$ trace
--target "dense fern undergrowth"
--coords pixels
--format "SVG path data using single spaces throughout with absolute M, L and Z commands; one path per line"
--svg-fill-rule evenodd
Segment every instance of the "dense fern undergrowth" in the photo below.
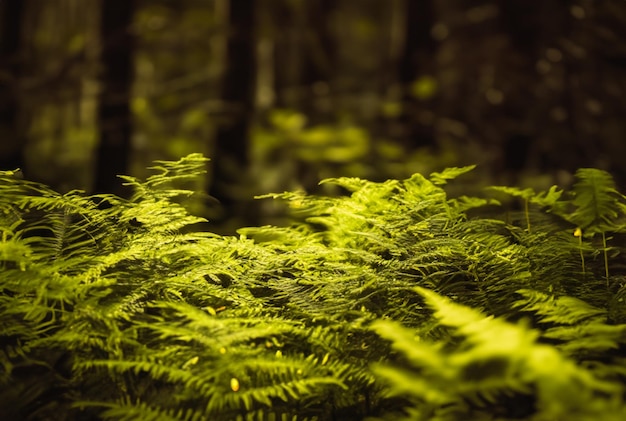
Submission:
M 296 222 L 288 227 L 267 226 L 241 229 L 237 238 L 200 231 L 202 219 L 191 215 L 182 204 L 196 193 L 183 188 L 202 173 L 206 160 L 196 153 L 175 162 L 157 162 L 148 179 L 122 178 L 135 192 L 129 200 L 107 195 L 87 196 L 77 190 L 61 195 L 42 185 L 20 179 L 11 171 L 0 172 L 0 420 L 499 420 L 626 420 L 626 262 L 625 257 L 626 201 L 607 172 L 580 168 L 574 185 L 565 190 L 556 186 L 544 192 L 504 186 L 487 189 L 483 197 L 449 197 L 445 187 L 473 167 L 451 168 L 440 173 L 378 183 L 352 178 L 324 180 L 351 193 L 337 197 L 314 197 L 297 191 L 265 196 L 286 202 Z

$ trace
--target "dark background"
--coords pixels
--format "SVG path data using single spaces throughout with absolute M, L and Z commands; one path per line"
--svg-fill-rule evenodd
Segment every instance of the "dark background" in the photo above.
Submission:
M 218 199 L 197 202 L 198 211 L 222 227 L 274 222 L 280 211 L 267 204 L 250 204 L 254 194 L 302 188 L 310 192 L 323 192 L 317 181 L 332 176 L 354 176 L 377 180 L 406 177 L 415 172 L 428 173 L 452 166 L 479 164 L 470 185 L 513 184 L 540 189 L 571 182 L 571 174 L 579 167 L 597 167 L 611 172 L 623 188 L 626 177 L 626 1 L 617 0 L 145 0 L 0 0 L 0 169 L 22 168 L 27 178 L 48 184 L 63 192 L 73 188 L 127 195 L 116 174 L 147 175 L 145 168 L 155 159 L 173 160 L 192 152 L 202 152 L 212 160 L 199 187 Z

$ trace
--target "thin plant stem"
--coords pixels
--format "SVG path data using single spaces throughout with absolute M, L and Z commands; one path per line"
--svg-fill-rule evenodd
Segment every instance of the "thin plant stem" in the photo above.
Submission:
M 529 234 L 531 230 L 531 229 L 529 213 L 529 200 L 527 199 L 525 199 L 525 213 L 527 225 L 527 230 Z
M 578 227 L 574 232 L 574 236 L 578 237 L 579 241 L 579 251 L 581 259 L 582 273 L 584 276 L 586 271 L 585 268 L 585 262 L 583 250 L 582 235 L 582 230 Z
M 608 256 L 608 252 L 607 247 L 606 236 L 604 232 L 602 232 L 603 247 L 604 259 L 605 271 L 606 283 L 608 289 L 609 287 L 609 277 Z

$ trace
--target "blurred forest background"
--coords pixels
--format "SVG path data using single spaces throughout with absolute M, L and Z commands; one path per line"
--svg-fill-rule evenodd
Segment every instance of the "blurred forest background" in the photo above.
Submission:
M 127 195 L 115 174 L 144 176 L 153 159 L 174 160 L 196 151 L 212 158 L 200 188 L 212 196 L 195 202 L 199 212 L 223 228 L 279 221 L 282 212 L 275 205 L 251 200 L 255 194 L 298 189 L 321 193 L 320 178 L 349 175 L 376 180 L 407 177 L 414 172 L 428 173 L 452 166 L 479 164 L 471 184 L 513 184 L 543 188 L 555 183 L 567 184 L 576 167 L 594 167 L 609 170 L 623 187 L 626 173 L 626 0 L 83 0 L 0 0 L 0 169 L 21 168 L 28 179 L 44 182 L 63 192 L 72 189 Z

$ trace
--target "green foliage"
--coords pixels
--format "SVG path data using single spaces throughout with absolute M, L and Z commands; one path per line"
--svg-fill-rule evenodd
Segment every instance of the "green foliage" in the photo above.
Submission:
M 608 247 L 607 238 L 607 233 L 614 232 L 624 232 L 624 212 L 626 208 L 626 203 L 624 195 L 617 191 L 614 181 L 610 174 L 601 170 L 590 168 L 581 168 L 575 174 L 577 181 L 567 196 L 566 200 L 560 200 L 563 193 L 555 186 L 551 187 L 549 191 L 536 193 L 531 189 L 521 189 L 510 187 L 491 187 L 492 190 L 523 198 L 525 202 L 525 213 L 527 230 L 530 231 L 531 223 L 529 203 L 536 204 L 551 213 L 559 216 L 576 227 L 574 235 L 579 238 L 579 248 L 582 272 L 585 273 L 585 245 L 582 240 L 584 236 L 592 239 L 595 234 L 601 234 L 601 243 L 599 248 L 602 252 L 604 260 L 604 275 L 607 288 L 610 288 L 609 252 L 619 253 L 618 249 Z
M 415 337 L 415 333 L 388 321 L 377 321 L 372 326 L 380 335 L 390 340 L 405 362 L 403 367 L 380 365 L 374 367 L 375 371 L 389 383 L 391 395 L 407 396 L 406 416 L 398 414 L 392 419 L 421 420 L 493 419 L 494 415 L 502 419 L 518 418 L 544 420 L 557 419 L 580 420 L 603 419 L 621 419 L 626 413 L 618 404 L 624 391 L 622 385 L 602 379 L 596 372 L 579 365 L 555 348 L 538 342 L 539 333 L 523 325 L 515 325 L 500 319 L 488 317 L 474 310 L 454 303 L 426 289 L 417 288 L 417 292 L 425 298 L 439 324 L 449 329 L 451 334 L 448 340 L 435 343 L 424 342 Z
M 237 238 L 198 231 L 202 219 L 189 214 L 183 203 L 196 194 L 190 187 L 203 172 L 206 159 L 194 153 L 175 162 L 157 162 L 146 180 L 122 177 L 135 190 L 129 201 L 110 195 L 85 196 L 77 190 L 61 195 L 42 185 L 19 179 L 14 172 L 0 172 L 0 339 L 0 415 L 2 419 L 55 420 L 109 419 L 194 420 L 363 420 L 367 419 L 484 420 L 624 419 L 626 324 L 623 248 L 599 246 L 592 233 L 622 235 L 623 198 L 606 175 L 584 170 L 570 193 L 554 187 L 545 192 L 499 187 L 499 191 L 524 198 L 529 205 L 523 214 L 497 217 L 497 201 L 488 197 L 450 197 L 444 188 L 474 167 L 451 168 L 438 173 L 378 183 L 351 177 L 328 179 L 322 183 L 349 192 L 349 196 L 321 197 L 294 191 L 263 196 L 285 200 L 294 218 L 290 227 L 263 226 L 241 229 Z M 589 235 L 572 235 L 577 226 Z M 531 220 L 533 231 L 519 227 Z
M 572 205 L 574 205 L 575 211 L 566 218 L 583 229 L 595 232 L 604 232 L 616 229 L 616 221 L 623 213 L 625 209 L 624 198 L 616 189 L 615 184 L 610 174 L 601 170 L 589 168 L 583 168 L 576 171 L 577 182 L 574 186 Z

